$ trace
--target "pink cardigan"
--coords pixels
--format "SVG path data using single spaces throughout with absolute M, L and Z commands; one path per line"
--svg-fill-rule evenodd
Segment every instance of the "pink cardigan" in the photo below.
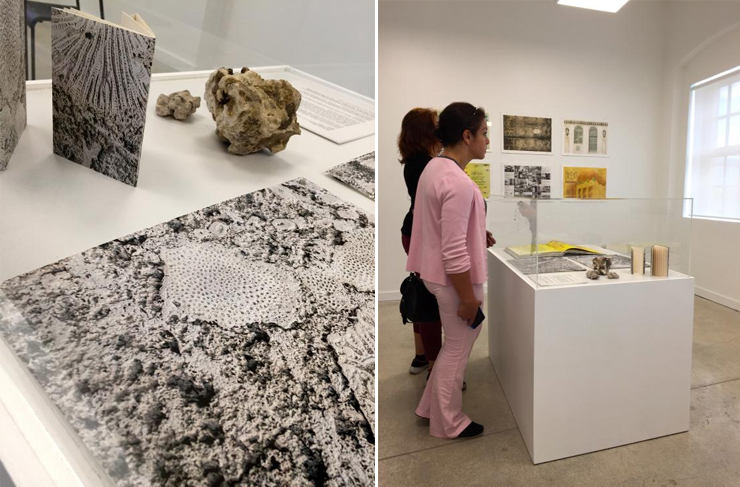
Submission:
M 452 285 L 446 274 L 457 274 L 470 270 L 472 284 L 483 284 L 487 278 L 486 250 L 485 205 L 480 189 L 455 162 L 446 158 L 437 157 L 430 161 L 420 177 L 416 196 L 410 247 L 406 271 L 419 273 L 422 279 L 446 286 Z

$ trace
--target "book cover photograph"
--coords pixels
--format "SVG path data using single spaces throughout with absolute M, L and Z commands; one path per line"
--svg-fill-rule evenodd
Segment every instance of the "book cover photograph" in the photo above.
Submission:
M 5 170 L 23 131 L 26 125 L 26 87 L 24 37 L 25 33 L 24 14 L 24 2 L 20 0 L 0 0 L 0 60 L 0 171 Z
M 120 26 L 72 9 L 53 9 L 52 22 L 53 149 L 55 154 L 132 186 L 137 185 L 155 43 L 155 35 L 140 16 L 123 14 Z

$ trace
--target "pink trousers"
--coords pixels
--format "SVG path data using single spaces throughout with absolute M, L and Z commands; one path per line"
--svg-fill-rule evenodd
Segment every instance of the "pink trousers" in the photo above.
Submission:
M 445 339 L 420 402 L 416 410 L 416 414 L 430 420 L 430 435 L 442 438 L 455 438 L 472 422 L 462 411 L 462 388 L 465 370 L 474 343 L 480 333 L 482 325 L 473 330 L 462 318 L 457 315 L 460 300 L 453 286 L 446 286 L 424 281 L 425 286 L 437 299 Z M 483 297 L 483 284 L 474 284 L 473 288 L 475 296 L 482 301 Z

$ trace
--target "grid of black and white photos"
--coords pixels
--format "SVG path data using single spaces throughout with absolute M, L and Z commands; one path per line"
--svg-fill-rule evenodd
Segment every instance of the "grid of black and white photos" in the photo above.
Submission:
M 503 167 L 504 196 L 509 197 L 537 198 L 548 199 L 551 197 L 551 172 L 549 167 L 543 166 L 536 166 L 514 165 L 504 164 Z

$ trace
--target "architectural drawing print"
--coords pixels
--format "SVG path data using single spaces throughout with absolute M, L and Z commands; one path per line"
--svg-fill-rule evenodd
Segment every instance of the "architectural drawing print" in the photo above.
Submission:
M 606 198 L 607 180 L 607 168 L 575 167 L 563 167 L 563 198 L 596 199 L 602 199 Z
M 563 146 L 562 155 L 568 155 L 591 156 L 608 156 L 607 144 L 609 129 L 609 124 L 605 122 L 592 122 L 567 119 L 563 121 Z

